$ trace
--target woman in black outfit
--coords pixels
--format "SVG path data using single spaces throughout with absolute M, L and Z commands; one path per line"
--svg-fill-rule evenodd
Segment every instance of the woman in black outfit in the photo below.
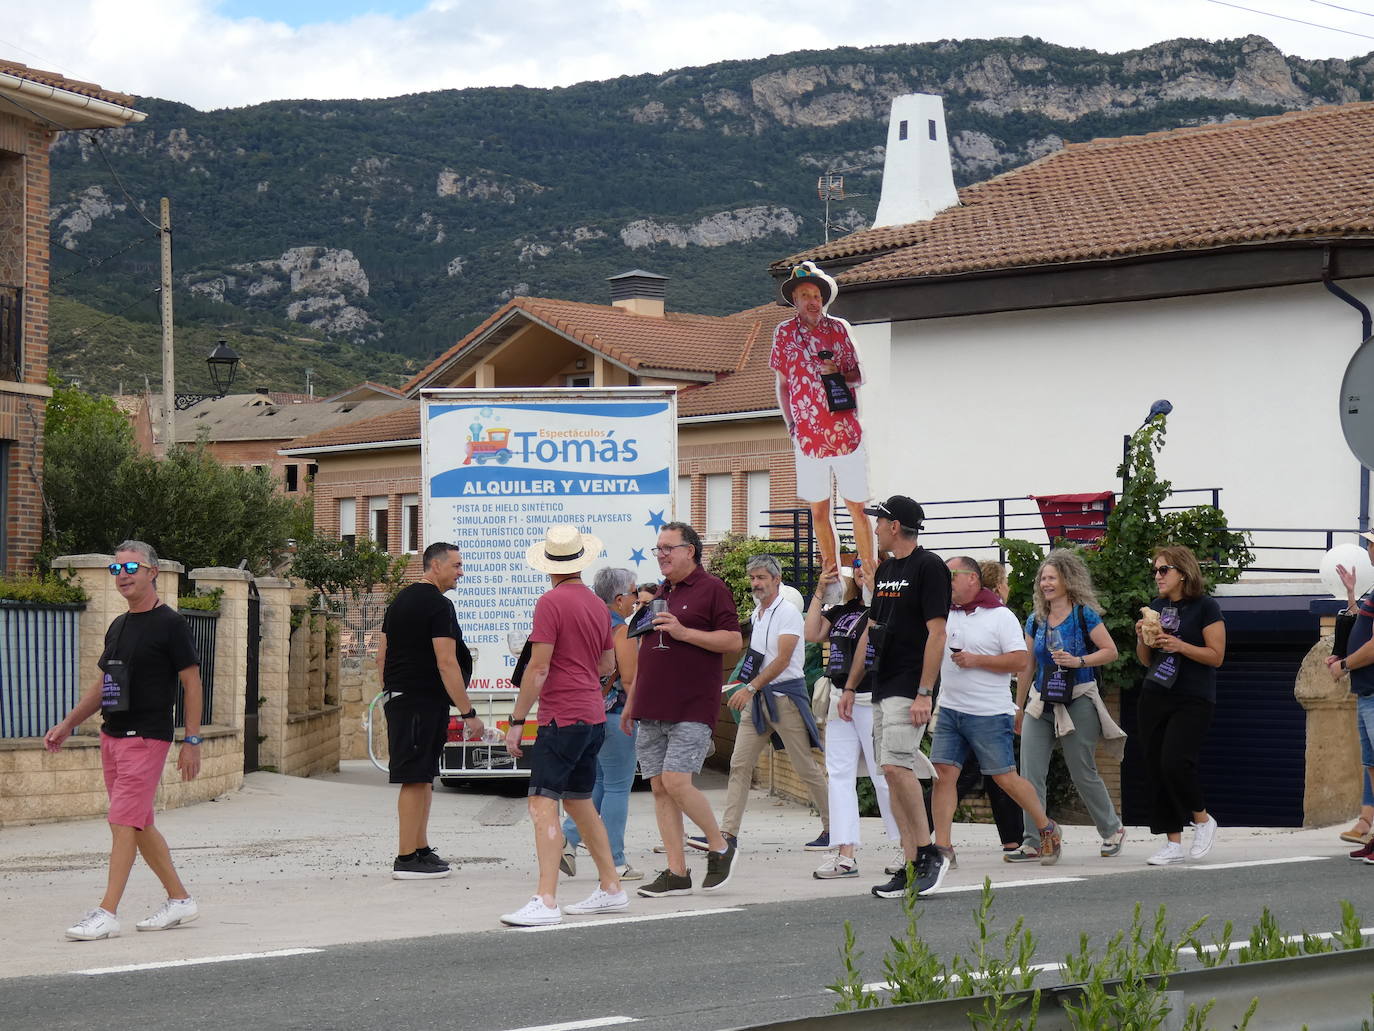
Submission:
M 1214 714 L 1216 698 L 1216 671 L 1225 656 L 1225 624 L 1217 602 L 1207 594 L 1198 560 L 1189 548 L 1172 544 L 1155 550 L 1151 569 L 1159 595 L 1149 605 L 1160 614 L 1160 630 L 1153 646 L 1147 643 L 1143 620 L 1136 622 L 1136 656 L 1147 668 L 1138 707 L 1138 723 L 1143 742 L 1152 797 L 1150 823 L 1152 833 L 1166 835 L 1164 846 L 1146 861 L 1152 865 L 1170 865 L 1185 862 L 1180 832 L 1189 821 L 1195 830 L 1187 856 L 1196 861 L 1211 851 L 1218 825 L 1207 810 L 1200 779 L 1200 752 Z

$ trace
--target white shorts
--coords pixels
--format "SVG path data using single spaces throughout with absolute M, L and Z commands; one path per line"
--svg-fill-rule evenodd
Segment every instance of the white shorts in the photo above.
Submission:
M 808 503 L 830 500 L 832 476 L 841 497 L 847 501 L 864 502 L 870 500 L 866 446 L 861 442 L 854 451 L 846 455 L 823 458 L 815 458 L 804 455 L 799 449 L 794 449 L 796 465 L 797 497 Z

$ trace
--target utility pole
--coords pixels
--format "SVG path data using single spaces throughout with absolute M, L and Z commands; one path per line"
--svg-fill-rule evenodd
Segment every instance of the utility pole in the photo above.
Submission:
M 163 435 L 164 452 L 176 444 L 175 429 L 175 386 L 174 381 L 172 271 L 172 243 L 169 199 L 165 197 L 161 199 L 160 216 L 161 270 L 161 327 L 164 422 Z

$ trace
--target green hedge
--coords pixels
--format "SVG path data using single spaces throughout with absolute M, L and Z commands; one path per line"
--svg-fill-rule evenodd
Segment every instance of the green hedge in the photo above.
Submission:
M 44 577 L 28 576 L 0 577 L 0 600 L 6 600 L 42 604 L 60 604 L 83 603 L 89 599 L 82 587 L 55 574 L 50 574 Z

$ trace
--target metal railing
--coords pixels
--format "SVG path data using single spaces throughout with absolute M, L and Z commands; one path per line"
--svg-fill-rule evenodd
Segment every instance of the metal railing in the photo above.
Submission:
M 188 610 L 182 609 L 180 614 L 186 619 L 200 659 L 200 674 L 203 691 L 202 723 L 207 725 L 213 723 L 215 657 L 217 626 L 219 615 L 218 611 Z M 174 712 L 174 726 L 184 727 L 184 692 L 179 683 L 177 691 Z
M 22 380 L 22 347 L 23 331 L 22 308 L 22 289 L 16 286 L 0 285 L 0 380 L 18 381 Z
M 36 604 L 0 599 L 0 738 L 40 737 L 71 710 L 81 694 L 78 665 L 79 637 L 79 615 L 85 606 L 81 604 Z

